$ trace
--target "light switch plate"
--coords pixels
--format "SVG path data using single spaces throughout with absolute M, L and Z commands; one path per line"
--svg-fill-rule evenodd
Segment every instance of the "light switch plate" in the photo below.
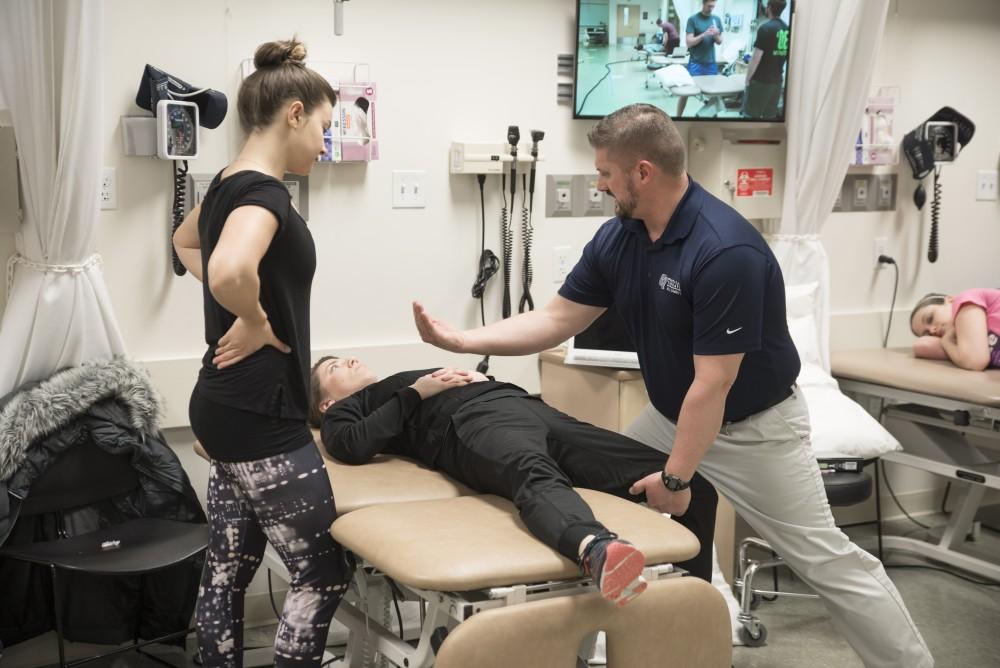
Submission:
M 421 170 L 394 170 L 393 175 L 393 185 L 392 208 L 425 208 L 425 182 L 426 172 Z

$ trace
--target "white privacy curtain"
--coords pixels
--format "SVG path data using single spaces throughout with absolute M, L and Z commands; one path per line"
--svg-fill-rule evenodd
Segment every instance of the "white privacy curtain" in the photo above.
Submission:
M 124 352 L 124 346 L 110 303 L 94 241 L 99 212 L 98 196 L 103 150 L 101 123 L 103 87 L 103 0 L 5 0 L 0 3 L 0 93 L 9 110 L 19 154 L 19 174 L 23 196 L 23 220 L 16 239 L 16 253 L 7 264 L 8 301 L 0 327 L 0 396 L 28 381 L 44 378 L 59 368 Z
M 847 170 L 851 147 L 859 131 L 877 52 L 883 36 L 889 0 L 804 0 L 795 4 L 786 106 L 787 150 L 783 211 L 778 234 L 768 238 L 782 268 L 787 287 L 816 285 L 815 318 L 819 340 L 818 345 L 823 366 L 829 371 L 829 264 L 819 233 L 831 212 Z

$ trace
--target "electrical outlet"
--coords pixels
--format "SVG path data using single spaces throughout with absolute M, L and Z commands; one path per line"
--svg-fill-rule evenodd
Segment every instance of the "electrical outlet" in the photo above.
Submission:
M 571 189 L 567 187 L 556 188 L 556 211 L 569 211 L 571 207 Z
M 546 178 L 546 190 L 545 207 L 546 215 L 550 217 L 572 217 L 574 213 L 573 195 L 575 177 L 571 175 L 554 175 L 548 174 Z
M 425 193 L 424 182 L 427 172 L 420 170 L 394 170 L 393 175 L 393 185 L 392 208 L 425 208 Z
M 977 173 L 977 180 L 976 199 L 982 201 L 998 200 L 998 170 L 979 170 Z
M 883 255 L 887 255 L 887 246 L 888 242 L 886 237 L 877 237 L 874 241 L 874 261 L 876 269 L 880 269 L 886 266 L 879 262 L 879 257 Z
M 894 185 L 892 175 L 883 174 L 876 177 L 877 185 L 877 210 L 891 210 L 893 202 L 893 195 Z
M 116 210 L 118 207 L 117 181 L 116 168 L 112 167 L 104 167 L 99 196 L 100 206 L 100 210 Z
M 572 248 L 569 246 L 555 246 L 553 249 L 553 279 L 555 283 L 562 283 L 568 275 L 572 267 Z
M 867 209 L 868 205 L 869 184 L 869 180 L 868 176 L 856 176 L 854 183 L 853 203 L 855 208 L 862 209 Z
M 604 198 L 604 194 L 597 188 L 597 179 L 592 177 L 585 177 L 582 185 L 581 190 L 585 198 L 583 209 L 583 215 L 588 216 L 603 216 L 605 207 Z
M 188 172 L 187 177 L 185 207 L 185 215 L 190 212 L 193 208 L 201 204 L 214 178 L 214 174 L 206 173 L 198 173 Z

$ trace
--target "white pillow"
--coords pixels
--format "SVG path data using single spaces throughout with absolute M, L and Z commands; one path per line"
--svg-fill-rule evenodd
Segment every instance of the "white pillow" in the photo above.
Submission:
M 685 66 L 678 64 L 673 64 L 656 71 L 656 76 L 664 86 L 670 87 L 693 86 L 694 82 L 691 74 Z
M 785 291 L 786 297 L 786 316 L 789 320 L 815 314 L 819 295 L 819 286 L 818 282 L 810 282 L 797 285 L 786 285 Z
M 818 458 L 841 457 L 859 457 L 867 459 L 878 457 L 892 451 L 902 450 L 900 443 L 873 417 L 861 406 L 842 393 L 836 381 L 820 367 L 814 364 L 804 364 L 797 381 L 808 406 L 812 430 L 811 441 L 815 454 Z
M 814 316 L 810 314 L 806 316 L 788 320 L 788 328 L 803 365 L 812 364 L 822 366 L 821 359 L 818 330 Z

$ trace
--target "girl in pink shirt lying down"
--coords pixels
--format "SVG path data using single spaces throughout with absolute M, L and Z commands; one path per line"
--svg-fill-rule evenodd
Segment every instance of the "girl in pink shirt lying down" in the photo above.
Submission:
M 914 354 L 918 357 L 947 360 L 964 369 L 981 371 L 989 367 L 1000 368 L 1000 346 L 997 341 L 1000 336 L 1000 290 L 984 288 L 966 290 L 954 296 L 932 293 L 922 298 L 911 312 L 910 323 L 912 332 L 919 337 L 913 345 Z

